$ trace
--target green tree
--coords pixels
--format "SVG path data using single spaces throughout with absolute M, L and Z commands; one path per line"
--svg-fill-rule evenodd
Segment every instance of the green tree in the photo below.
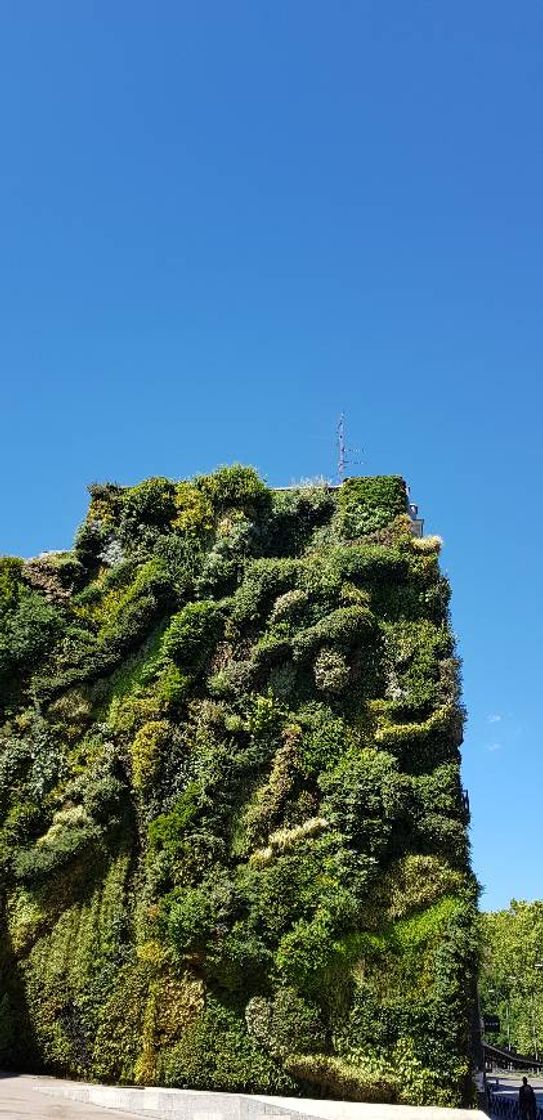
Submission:
M 523 1054 L 543 1053 L 543 901 L 528 902 L 513 900 L 507 910 L 484 913 L 480 916 L 482 936 L 482 963 L 480 983 L 480 995 L 483 1014 L 497 1013 L 500 1019 L 500 1033 L 492 1038 L 501 1045 L 509 1044 Z

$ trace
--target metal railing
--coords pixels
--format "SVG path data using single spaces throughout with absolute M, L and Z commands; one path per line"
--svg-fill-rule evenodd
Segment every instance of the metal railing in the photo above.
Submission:
M 487 1087 L 488 1111 L 489 1115 L 497 1120 L 524 1120 L 524 1113 L 522 1117 L 518 1101 L 515 1096 L 495 1092 Z M 543 1120 L 543 1111 L 540 1106 L 537 1106 L 535 1116 L 530 1120 Z

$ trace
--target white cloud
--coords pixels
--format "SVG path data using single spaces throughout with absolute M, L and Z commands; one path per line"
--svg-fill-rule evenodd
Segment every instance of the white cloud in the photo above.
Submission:
M 498 743 L 487 744 L 487 750 L 493 752 L 500 750 L 501 750 L 501 745 L 502 744 Z
M 488 722 L 492 724 L 500 722 L 502 719 L 502 715 L 500 714 L 492 714 L 487 717 Z

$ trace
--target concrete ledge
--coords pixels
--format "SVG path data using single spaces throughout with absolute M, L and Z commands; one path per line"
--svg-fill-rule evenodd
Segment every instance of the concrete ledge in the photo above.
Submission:
M 164 1120 L 300 1120 L 303 1116 L 320 1120 L 489 1120 L 483 1112 L 476 1110 L 449 1109 L 440 1107 L 422 1107 L 265 1096 L 171 1089 L 157 1087 L 141 1088 L 128 1088 L 75 1082 L 37 1076 L 31 1080 L 34 1091 L 53 1096 L 91 1104 L 104 1108 Z

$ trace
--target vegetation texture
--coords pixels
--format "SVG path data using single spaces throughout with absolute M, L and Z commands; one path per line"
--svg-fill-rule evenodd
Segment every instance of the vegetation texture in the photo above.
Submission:
M 488 1036 L 488 1041 L 503 1046 L 510 1044 L 515 1051 L 524 1055 L 543 1054 L 543 901 L 527 902 L 513 900 L 507 910 L 480 914 L 482 932 L 482 962 L 480 984 L 481 1003 L 483 1014 L 499 1016 L 500 1032 Z
M 2 897 L 0 1063 L 76 1077 L 185 1087 L 453 1105 L 466 1099 L 476 955 L 475 891 L 467 848 L 467 815 L 458 774 L 462 725 L 457 666 L 448 619 L 448 586 L 438 567 L 439 540 L 413 538 L 401 478 L 353 478 L 337 490 L 319 486 L 271 492 L 252 469 L 232 466 L 181 484 L 155 477 L 131 488 L 94 484 L 88 514 L 70 552 L 0 560 L 0 865 Z

